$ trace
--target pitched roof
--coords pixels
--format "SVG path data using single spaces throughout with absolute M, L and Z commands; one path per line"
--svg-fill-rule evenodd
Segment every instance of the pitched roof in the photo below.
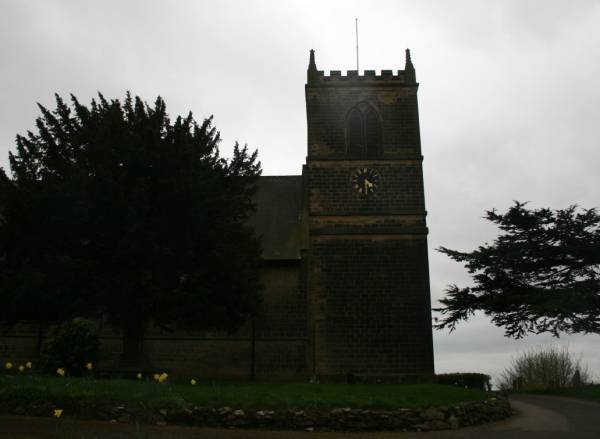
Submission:
M 293 260 L 300 259 L 300 250 L 304 247 L 305 231 L 305 225 L 303 211 L 303 191 L 301 174 L 292 176 L 260 176 L 257 192 L 255 196 L 257 210 L 253 216 L 249 219 L 249 223 L 254 226 L 258 235 L 262 236 L 263 260 Z

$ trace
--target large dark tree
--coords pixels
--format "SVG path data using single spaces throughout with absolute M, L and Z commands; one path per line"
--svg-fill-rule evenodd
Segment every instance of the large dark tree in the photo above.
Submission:
M 460 320 L 466 320 L 477 311 L 483 311 L 497 326 L 504 327 L 506 335 L 519 338 L 529 333 L 548 332 L 558 337 L 560 333 L 600 333 L 600 217 L 595 209 L 579 210 L 575 205 L 562 210 L 540 209 L 528 209 L 525 203 L 516 202 L 504 215 L 492 210 L 486 212 L 486 219 L 498 225 L 502 232 L 492 245 L 486 244 L 471 252 L 462 252 L 441 247 L 437 250 L 466 266 L 474 281 L 473 287 L 460 288 L 456 285 L 450 285 L 446 291 L 446 297 L 439 301 L 443 306 L 434 310 L 443 314 L 436 326 L 439 330 L 447 327 L 452 331 Z
M 253 208 L 252 197 L 261 171 L 256 152 L 250 153 L 236 144 L 230 161 L 219 157 L 219 135 L 208 118 L 198 125 L 190 114 L 170 122 L 164 102 L 159 96 L 152 107 L 127 93 L 127 99 L 106 101 L 102 95 L 87 108 L 72 97 L 69 106 L 57 95 L 54 112 L 40 106 L 42 116 L 36 120 L 37 132 L 17 137 L 15 154 L 10 154 L 11 177 L 0 171 L 0 321 L 10 323 L 25 320 L 48 324 L 76 316 L 105 316 L 123 332 L 125 353 L 130 358 L 140 358 L 145 327 L 151 322 L 166 327 L 175 324 L 192 328 L 234 331 L 254 313 L 259 301 L 258 269 L 260 245 L 252 230 L 244 225 Z

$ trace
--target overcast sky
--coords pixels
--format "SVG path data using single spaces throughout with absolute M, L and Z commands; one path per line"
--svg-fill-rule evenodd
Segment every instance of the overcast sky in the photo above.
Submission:
M 265 175 L 299 174 L 306 155 L 306 120 L 304 90 L 309 49 L 315 49 L 317 66 L 323 71 L 355 69 L 354 18 L 359 17 L 360 69 L 404 69 L 404 48 L 410 48 L 417 73 L 428 219 L 432 302 L 436 303 L 448 283 L 467 284 L 469 279 L 463 267 L 433 250 L 441 245 L 466 251 L 495 238 L 497 230 L 481 218 L 487 208 L 506 209 L 514 200 L 531 201 L 531 207 L 599 206 L 600 124 L 600 2 L 588 1 L 324 1 L 98 1 L 0 0 L 0 166 L 8 167 L 7 151 L 14 149 L 14 135 L 34 129 L 37 102 L 54 107 L 53 93 L 76 95 L 85 104 L 100 90 L 107 98 L 123 98 L 127 89 L 151 102 L 161 94 L 172 117 L 190 111 L 200 120 L 212 114 L 223 139 L 222 150 L 227 156 L 235 140 L 258 149 Z M 436 372 L 475 371 L 497 375 L 515 354 L 529 347 L 556 341 L 548 336 L 532 336 L 520 341 L 509 340 L 483 316 L 478 316 L 451 333 L 434 332 Z M 558 341 L 583 357 L 600 380 L 600 335 L 562 337 Z

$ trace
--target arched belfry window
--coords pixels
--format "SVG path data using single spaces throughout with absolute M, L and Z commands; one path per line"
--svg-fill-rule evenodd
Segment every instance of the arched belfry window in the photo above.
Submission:
M 368 104 L 361 104 L 350 111 L 346 121 L 346 137 L 347 153 L 350 158 L 380 158 L 383 152 L 381 136 L 381 124 L 378 113 Z
M 347 149 L 350 157 L 362 157 L 365 151 L 364 144 L 363 121 L 361 113 L 358 109 L 353 109 L 347 120 L 347 127 L 346 131 L 347 135 Z
M 367 151 L 366 152 L 367 157 L 372 158 L 380 157 L 382 155 L 381 134 L 381 126 L 378 114 L 377 114 L 373 108 L 369 108 L 365 115 L 365 135 Z

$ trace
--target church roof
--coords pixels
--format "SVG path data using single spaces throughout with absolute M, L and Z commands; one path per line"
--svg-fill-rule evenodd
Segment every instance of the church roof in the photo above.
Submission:
M 257 192 L 255 196 L 257 210 L 253 216 L 249 219 L 249 223 L 255 227 L 258 236 L 262 236 L 263 260 L 300 260 L 300 251 L 304 246 L 304 235 L 305 227 L 303 211 L 303 187 L 301 174 L 293 176 L 260 176 Z

